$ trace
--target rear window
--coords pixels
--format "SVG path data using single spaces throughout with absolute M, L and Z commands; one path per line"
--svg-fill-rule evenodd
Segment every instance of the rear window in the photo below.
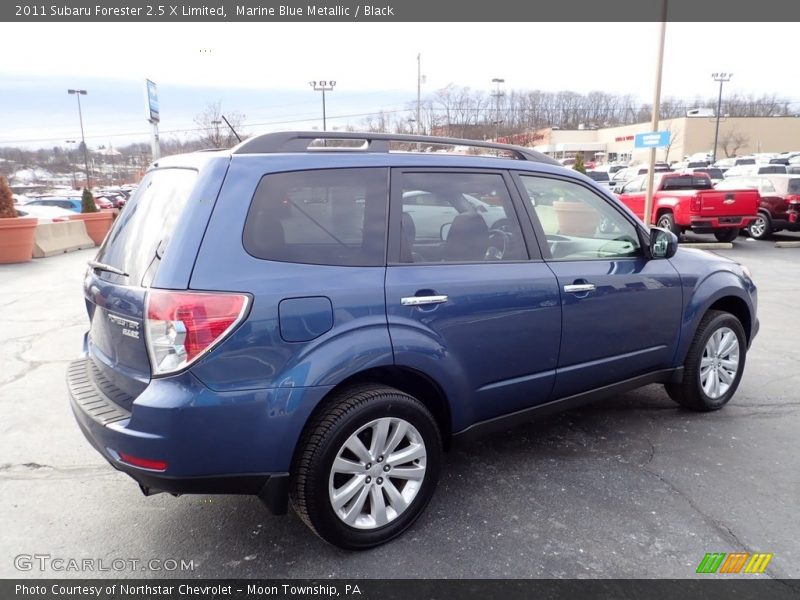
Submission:
M 285 262 L 343 266 L 380 266 L 385 264 L 386 231 L 388 192 L 388 171 L 383 168 L 353 168 L 349 169 L 332 169 L 270 174 L 261 179 L 250 207 L 244 229 L 243 241 L 245 249 L 256 258 Z
M 118 218 L 100 250 L 96 260 L 127 272 L 132 282 L 141 282 L 145 273 L 152 262 L 163 255 L 174 228 L 196 181 L 197 170 L 170 168 L 151 171 L 144 178 Z
M 586 173 L 592 180 L 600 182 L 609 181 L 609 176 L 607 172 L 601 171 L 589 171 Z
M 710 179 L 704 176 L 680 175 L 681 176 L 667 178 L 663 181 L 662 190 L 704 190 L 711 189 L 712 185 Z
M 704 168 L 700 169 L 696 169 L 694 173 L 704 173 L 708 175 L 712 179 L 723 179 L 723 173 L 721 169 L 715 168 Z
M 790 179 L 788 183 L 788 193 L 795 195 L 800 195 L 800 179 Z

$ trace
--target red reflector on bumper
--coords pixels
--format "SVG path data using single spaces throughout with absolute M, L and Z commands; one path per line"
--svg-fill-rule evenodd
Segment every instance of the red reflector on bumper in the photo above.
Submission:
M 118 454 L 122 462 L 138 467 L 158 471 L 165 471 L 167 468 L 167 462 L 163 461 L 142 458 L 119 452 Z

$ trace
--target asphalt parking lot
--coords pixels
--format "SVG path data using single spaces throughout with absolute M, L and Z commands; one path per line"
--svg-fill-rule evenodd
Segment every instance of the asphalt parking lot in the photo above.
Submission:
M 254 497 L 142 495 L 131 479 L 113 470 L 86 442 L 71 416 L 64 379 L 67 363 L 78 354 L 87 321 L 80 289 L 85 264 L 94 251 L 82 251 L 20 265 L 0 266 L 0 577 L 117 576 L 379 578 L 387 577 L 650 578 L 691 578 L 705 553 L 742 551 L 774 553 L 765 576 L 776 578 L 800 578 L 800 452 L 800 359 L 794 334 L 800 290 L 800 248 L 775 248 L 773 243 L 739 239 L 732 250 L 718 251 L 749 266 L 759 287 L 760 333 L 752 348 L 739 392 L 724 411 L 700 415 L 680 410 L 657 385 L 490 437 L 447 454 L 440 486 L 428 510 L 407 534 L 386 546 L 358 554 L 339 550 L 318 540 L 294 515 L 273 518 Z M 53 558 L 102 559 L 107 567 L 114 559 L 193 561 L 193 571 L 147 571 L 131 568 L 91 573 L 17 570 L 16 555 L 48 554 Z M 800 242 L 800 233 L 775 237 Z

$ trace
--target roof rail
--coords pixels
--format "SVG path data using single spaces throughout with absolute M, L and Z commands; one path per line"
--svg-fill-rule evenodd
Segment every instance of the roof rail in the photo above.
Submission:
M 390 151 L 390 142 L 420 143 L 474 147 L 508 151 L 517 159 L 559 165 L 557 161 L 542 153 L 521 146 L 466 139 L 416 135 L 361 132 L 338 132 L 294 131 L 263 134 L 247 139 L 232 149 L 232 154 L 261 153 L 290 153 L 314 151 L 343 151 L 350 152 L 359 151 L 385 153 Z M 308 147 L 313 140 L 362 140 L 366 142 L 363 147 Z

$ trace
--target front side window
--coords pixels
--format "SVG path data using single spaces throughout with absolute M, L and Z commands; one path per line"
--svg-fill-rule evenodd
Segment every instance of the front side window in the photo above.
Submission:
M 521 175 L 520 179 L 532 208 L 545 233 L 552 260 L 575 260 L 635 257 L 641 255 L 641 247 L 636 227 L 605 199 L 579 184 L 563 180 L 537 176 Z
M 263 177 L 259 184 L 249 210 L 245 225 L 243 239 L 245 249 L 256 258 L 285 262 L 342 266 L 379 266 L 385 264 L 386 215 L 388 199 L 388 173 L 383 168 L 352 168 L 348 169 L 331 169 L 270 174 Z
M 519 223 L 505 181 L 501 175 L 492 173 L 413 173 L 406 172 L 398 174 L 402 207 L 400 261 L 406 263 L 442 263 L 523 260 L 528 258 Z

